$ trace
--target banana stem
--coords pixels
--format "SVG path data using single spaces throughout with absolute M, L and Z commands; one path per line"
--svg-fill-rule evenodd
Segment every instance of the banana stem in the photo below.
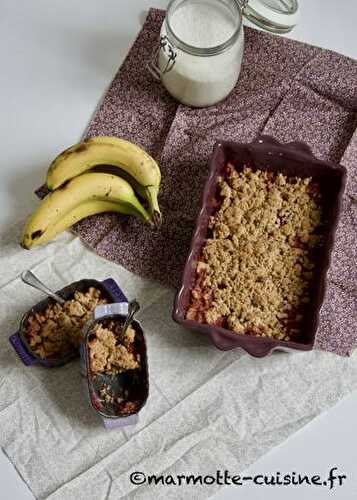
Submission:
M 154 211 L 153 215 L 152 216 L 152 225 L 157 229 L 161 226 L 162 222 L 162 217 L 160 212 Z
M 156 186 L 148 186 L 145 188 L 146 192 L 147 198 L 149 205 L 149 209 L 151 216 L 152 221 L 155 227 L 159 227 L 161 225 L 162 221 L 162 217 L 158 201 L 158 194 L 159 188 Z

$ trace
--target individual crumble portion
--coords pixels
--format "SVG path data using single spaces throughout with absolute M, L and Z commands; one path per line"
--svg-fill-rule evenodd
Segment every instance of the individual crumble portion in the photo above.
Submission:
M 219 179 L 220 206 L 209 221 L 210 236 L 206 241 L 196 269 L 196 278 L 191 294 L 191 301 L 186 314 L 186 319 L 224 327 L 239 334 L 270 337 L 281 340 L 298 339 L 301 332 L 304 311 L 310 300 L 311 283 L 314 277 L 314 264 L 316 249 L 322 244 L 323 238 L 321 234 L 322 218 L 319 186 L 309 178 L 293 178 L 260 170 L 255 171 L 247 167 L 238 173 L 232 165 L 227 165 L 225 177 Z
M 24 333 L 29 345 L 34 352 L 43 359 L 51 357 L 59 357 L 64 356 L 78 349 L 80 343 L 81 331 L 85 323 L 91 318 L 93 311 L 97 305 L 108 303 L 107 299 L 103 297 L 101 291 L 91 286 L 86 292 L 76 291 L 74 293 L 73 299 L 65 301 L 63 305 L 56 302 L 52 302 L 42 311 L 29 315 L 25 326 Z
M 122 325 L 115 321 L 110 320 L 97 323 L 90 333 L 88 345 L 89 351 L 90 366 L 94 375 L 102 373 L 109 374 L 116 374 L 128 370 L 139 368 L 140 364 L 140 355 L 135 353 L 134 346 L 136 331 L 129 325 L 124 336 L 122 334 Z

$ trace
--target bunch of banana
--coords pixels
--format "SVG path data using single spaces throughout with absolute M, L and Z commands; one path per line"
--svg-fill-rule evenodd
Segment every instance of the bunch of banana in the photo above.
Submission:
M 51 192 L 44 198 L 25 225 L 21 245 L 27 249 L 47 242 L 72 225 L 87 216 L 105 212 L 117 212 L 137 216 L 149 224 L 157 226 L 161 223 L 161 215 L 158 203 L 158 195 L 161 178 L 160 170 L 154 159 L 140 147 L 126 140 L 114 137 L 101 136 L 88 139 L 69 148 L 63 152 L 52 162 L 47 173 L 46 184 Z M 134 189 L 148 203 L 148 213 L 135 194 Z

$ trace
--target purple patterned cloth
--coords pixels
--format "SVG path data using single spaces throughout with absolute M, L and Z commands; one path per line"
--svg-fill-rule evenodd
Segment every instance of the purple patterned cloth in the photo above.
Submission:
M 271 135 L 281 141 L 299 140 L 308 143 L 318 158 L 344 163 L 349 173 L 342 217 L 333 254 L 326 299 L 321 312 L 320 324 L 315 347 L 346 355 L 357 342 L 356 292 L 357 274 L 356 257 L 357 129 L 357 62 L 330 51 L 245 27 L 245 49 L 241 76 L 234 90 L 227 99 L 215 106 L 204 109 L 195 109 L 180 105 L 171 98 L 160 84 L 154 81 L 145 66 L 156 46 L 164 14 L 161 10 L 151 9 L 145 23 L 124 63 L 120 68 L 84 136 L 107 135 L 120 136 L 138 143 L 149 151 L 159 162 L 162 172 L 162 183 L 160 199 L 164 222 L 160 230 L 154 232 L 135 219 L 111 214 L 93 216 L 77 224 L 74 231 L 100 255 L 121 265 L 140 276 L 154 279 L 171 286 L 178 286 L 188 250 L 213 145 L 217 139 L 249 141 L 261 133 Z

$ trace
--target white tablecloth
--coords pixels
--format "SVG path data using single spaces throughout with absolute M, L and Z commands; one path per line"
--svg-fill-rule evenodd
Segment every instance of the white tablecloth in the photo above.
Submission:
M 88 251 L 79 240 L 66 233 L 45 247 L 25 252 L 17 244 L 21 222 L 16 228 L 4 235 L 0 245 L 0 304 L 1 343 L 0 350 L 0 444 L 36 497 L 64 500 L 80 499 L 159 498 L 206 498 L 217 490 L 217 486 L 186 486 L 176 487 L 143 485 L 139 488 L 130 483 L 130 472 L 139 470 L 147 474 L 215 474 L 216 469 L 241 471 L 263 454 L 357 387 L 357 357 L 342 358 L 332 354 L 317 352 L 291 354 L 277 353 L 263 359 L 254 359 L 239 351 L 219 352 L 203 337 L 186 331 L 170 320 L 174 291 L 137 277 Z M 138 298 L 142 305 L 140 319 L 146 332 L 150 377 L 150 395 L 137 426 L 120 430 L 105 430 L 101 422 L 89 407 L 83 390 L 78 361 L 56 369 L 24 366 L 11 348 L 7 337 L 16 330 L 21 315 L 42 297 L 40 293 L 22 284 L 18 274 L 29 267 L 51 287 L 58 289 L 71 282 L 83 278 L 103 279 L 109 277 L 115 278 L 129 298 Z

